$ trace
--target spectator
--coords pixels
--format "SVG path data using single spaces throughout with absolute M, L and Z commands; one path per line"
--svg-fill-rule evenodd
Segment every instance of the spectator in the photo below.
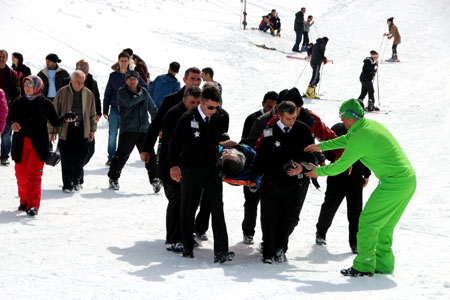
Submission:
M 299 48 L 302 41 L 302 37 L 304 28 L 304 23 L 305 23 L 304 19 L 304 15 L 307 9 L 303 7 L 302 9 L 295 14 L 294 30 L 296 34 L 296 40 L 292 50 L 294 52 L 300 52 L 300 48 Z
M 133 61 L 135 65 L 135 69 L 134 70 L 138 72 L 140 76 L 145 82 L 148 86 L 150 83 L 150 74 L 149 74 L 147 65 L 144 60 L 141 59 L 137 54 L 133 54 Z
M 0 134 L 2 134 L 4 130 L 6 124 L 6 120 L 8 113 L 8 106 L 5 94 L 3 90 L 1 88 L 0 91 Z
M 13 53 L 12 54 L 12 60 L 13 64 L 12 65 L 12 69 L 16 71 L 18 75 L 19 83 L 21 88 L 21 92 L 22 96 L 24 94 L 23 83 L 23 78 L 27 77 L 27 76 L 31 75 L 31 71 L 30 68 L 23 64 L 23 57 L 21 53 L 15 52 Z
M 56 95 L 57 91 L 65 85 L 70 76 L 68 72 L 64 69 L 60 68 L 58 65 L 62 60 L 55 54 L 52 53 L 47 55 L 46 60 L 46 68 L 42 69 L 37 75 L 41 78 L 44 84 L 43 93 L 48 99 L 53 100 Z
M 208 67 L 204 68 L 202 70 L 201 76 L 203 81 L 208 82 L 213 82 L 217 84 L 220 93 L 222 96 L 222 85 L 218 82 L 213 80 L 214 74 L 214 72 L 212 68 Z
M 149 86 L 148 90 L 154 102 L 158 109 L 161 105 L 165 96 L 169 95 L 176 92 L 180 89 L 180 82 L 175 78 L 178 73 L 181 65 L 177 62 L 173 62 L 169 64 L 169 69 L 167 74 L 157 76 L 153 82 Z

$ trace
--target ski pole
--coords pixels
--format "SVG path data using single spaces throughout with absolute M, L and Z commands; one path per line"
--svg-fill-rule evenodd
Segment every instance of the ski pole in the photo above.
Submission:
M 382 62 L 382 60 L 384 56 L 385 51 L 388 43 L 388 39 L 386 39 L 386 41 L 384 49 L 382 54 L 380 62 L 381 60 Z
M 320 71 L 320 78 L 317 94 L 316 94 L 318 97 L 318 93 L 319 95 L 321 85 L 322 79 L 323 70 L 325 65 L 324 64 Z
M 298 82 L 305 70 L 307 65 L 308 65 L 308 62 L 307 62 L 304 67 L 297 80 L 294 85 L 294 88 L 296 86 Z
M 319 34 L 316 26 L 314 22 L 314 27 L 316 31 L 317 36 L 319 39 L 320 35 Z
M 382 41 L 380 45 L 378 53 L 382 52 L 381 51 L 382 46 L 384 41 L 385 36 L 383 35 Z
M 378 69 L 377 72 L 377 88 L 378 104 L 380 108 L 381 106 L 380 99 L 379 86 L 379 82 Z

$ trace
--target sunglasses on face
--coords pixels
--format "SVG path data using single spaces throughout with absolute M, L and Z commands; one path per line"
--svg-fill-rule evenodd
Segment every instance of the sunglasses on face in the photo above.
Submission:
M 24 85 L 24 87 L 34 87 L 34 84 L 31 82 L 25 82 Z
M 89 66 L 87 65 L 79 65 L 78 68 L 81 69 L 89 69 Z
M 206 109 L 212 110 L 216 110 L 221 106 L 208 106 L 210 105 L 206 106 L 208 108 Z

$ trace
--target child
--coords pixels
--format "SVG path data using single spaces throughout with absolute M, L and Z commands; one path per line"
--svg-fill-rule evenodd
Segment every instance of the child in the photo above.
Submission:
M 303 31 L 303 41 L 301 51 L 307 51 L 309 42 L 309 35 L 310 27 L 314 24 L 313 17 L 314 16 L 309 15 L 307 21 L 304 22 Z
M 262 20 L 259 25 L 259 30 L 266 32 L 268 29 L 268 25 L 269 19 L 271 16 L 271 14 L 263 16 L 262 15 Z

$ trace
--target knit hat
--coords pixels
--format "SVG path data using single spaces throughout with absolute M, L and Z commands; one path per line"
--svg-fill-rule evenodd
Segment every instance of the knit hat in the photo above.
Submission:
M 128 71 L 125 75 L 125 80 L 126 80 L 130 77 L 140 78 L 139 77 L 139 76 L 138 72 L 134 71 Z
M 53 62 L 57 63 L 61 63 L 61 61 L 57 55 L 53 53 L 51 53 L 47 55 L 46 59 L 47 59 Z
M 288 100 L 293 102 L 296 106 L 297 107 L 302 107 L 304 103 L 301 95 L 299 91 L 295 86 L 294 88 L 290 89 L 286 96 L 284 100 Z
M 391 17 L 386 20 L 389 21 L 393 23 L 394 19 L 394 17 Z
M 364 115 L 364 111 L 362 107 L 358 101 L 352 98 L 342 103 L 339 110 L 340 112 L 340 116 L 341 116 L 348 119 L 362 118 Z
M 289 90 L 287 89 L 285 89 L 281 91 L 280 92 L 278 95 L 276 103 L 279 104 L 285 100 L 287 100 L 286 97 L 286 96 L 289 92 Z
M 43 82 L 40 77 L 33 75 L 29 75 L 23 79 L 23 84 L 27 81 L 28 81 L 32 82 L 33 86 L 33 95 L 29 98 L 33 99 L 39 96 L 40 96 L 42 90 L 44 86 Z M 28 99 L 28 97 L 30 95 L 26 95 Z

